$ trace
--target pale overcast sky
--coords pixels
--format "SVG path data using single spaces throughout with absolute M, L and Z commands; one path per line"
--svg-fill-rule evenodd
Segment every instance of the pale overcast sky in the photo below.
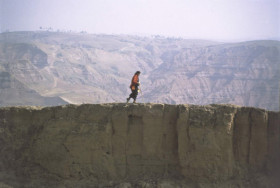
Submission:
M 50 26 L 55 30 L 61 30 L 86 31 L 89 33 L 148 35 L 158 35 L 201 39 L 205 39 L 225 41 L 235 41 L 265 39 L 280 39 L 280 0 L 0 0 L 0 28 L 2 32 L 7 31 L 15 31 L 38 30 L 40 26 L 45 28 Z

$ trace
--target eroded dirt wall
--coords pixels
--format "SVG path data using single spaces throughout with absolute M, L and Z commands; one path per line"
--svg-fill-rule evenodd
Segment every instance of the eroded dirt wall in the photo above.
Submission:
M 205 106 L 183 105 L 145 104 L 100 104 L 92 105 L 87 104 L 79 106 L 71 105 L 46 108 L 21 107 L 0 108 L 0 181 L 12 186 L 26 185 L 35 187 L 44 183 L 51 186 L 67 184 L 64 182 L 80 182 L 75 186 L 82 187 L 88 185 L 110 185 L 114 182 L 131 181 L 161 178 L 191 182 L 208 183 L 218 183 L 229 182 L 238 186 L 249 186 L 268 185 L 268 187 L 278 186 L 277 178 L 270 181 L 269 177 L 275 177 L 279 173 L 280 145 L 279 112 L 271 112 L 260 109 L 240 107 L 229 105 L 213 105 Z M 259 176 L 263 181 L 258 181 Z

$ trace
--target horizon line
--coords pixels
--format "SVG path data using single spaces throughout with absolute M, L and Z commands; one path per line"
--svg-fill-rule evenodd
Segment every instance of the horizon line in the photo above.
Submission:
M 101 33 L 92 33 L 87 31 L 81 30 L 82 31 L 70 30 L 53 29 L 49 30 L 11 30 L 13 31 L 8 30 L 4 31 L 0 31 L 0 34 L 10 33 L 29 32 L 42 32 L 57 33 L 80 34 L 99 35 L 118 36 L 128 36 L 147 37 L 153 37 L 166 38 L 166 39 L 170 38 L 174 39 L 193 40 L 201 40 L 214 42 L 229 43 L 245 42 L 256 41 L 280 41 L 280 38 L 276 38 L 272 37 L 268 38 L 257 38 L 259 39 L 254 38 L 250 39 L 251 38 L 245 39 L 218 39 L 202 38 L 183 36 L 166 35 L 162 34 L 142 33 L 105 33 L 107 32 Z

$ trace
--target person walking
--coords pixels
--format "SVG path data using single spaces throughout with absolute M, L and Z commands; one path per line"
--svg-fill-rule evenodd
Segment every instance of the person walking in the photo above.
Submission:
M 136 99 L 138 94 L 138 87 L 140 86 L 139 77 L 141 73 L 140 71 L 137 71 L 134 75 L 131 81 L 130 88 L 132 93 L 131 93 L 127 99 L 127 104 L 131 98 L 133 99 L 133 103 L 136 103 Z

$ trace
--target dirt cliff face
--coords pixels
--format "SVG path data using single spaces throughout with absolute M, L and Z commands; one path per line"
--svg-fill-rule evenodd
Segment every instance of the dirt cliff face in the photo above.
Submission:
M 146 104 L 99 104 L 93 105 L 85 104 L 80 106 L 72 105 L 45 108 L 21 107 L 0 108 L 0 183 L 8 187 L 92 187 L 96 186 L 119 187 L 183 187 L 226 187 L 278 187 L 280 183 L 277 177 L 280 167 L 280 113 L 251 108 L 228 105 L 214 105 L 204 106 L 182 105 Z

